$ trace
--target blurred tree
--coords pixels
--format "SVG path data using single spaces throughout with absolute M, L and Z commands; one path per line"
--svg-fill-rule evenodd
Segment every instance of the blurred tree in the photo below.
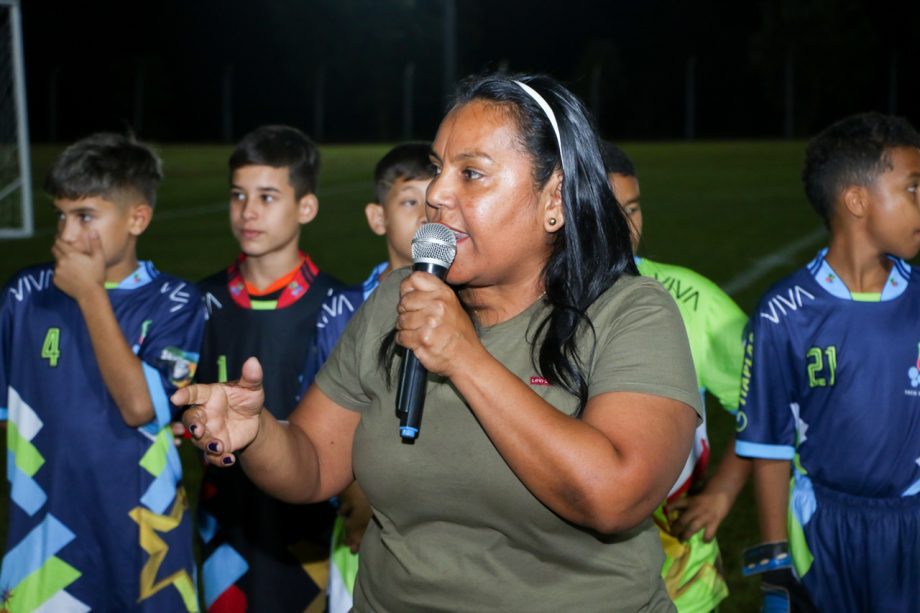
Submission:
M 791 120 L 793 136 L 810 134 L 830 123 L 828 117 L 836 117 L 877 106 L 881 72 L 888 66 L 880 60 L 879 36 L 868 18 L 866 3 L 855 0 L 767 0 L 760 2 L 760 26 L 751 39 L 751 62 L 761 77 L 761 84 L 766 98 L 775 109 L 782 110 L 791 105 L 793 116 Z

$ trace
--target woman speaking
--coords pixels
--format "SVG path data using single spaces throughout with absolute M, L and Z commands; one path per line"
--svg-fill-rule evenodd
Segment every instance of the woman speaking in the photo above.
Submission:
M 689 452 L 700 409 L 688 343 L 676 306 L 657 282 L 635 275 L 627 223 L 609 188 L 596 135 L 583 104 L 560 84 L 546 77 L 492 75 L 464 81 L 433 142 L 431 159 L 437 173 L 427 192 L 428 220 L 446 225 L 456 236 L 457 254 L 444 282 L 427 273 L 403 270 L 389 276 L 358 313 L 288 424 L 278 423 L 263 406 L 261 365 L 250 358 L 236 384 L 190 386 L 173 395 L 176 405 L 191 405 L 183 420 L 211 463 L 227 466 L 239 460 L 250 478 L 267 492 L 290 502 L 320 501 L 338 494 L 356 478 L 373 506 L 373 519 L 363 540 L 355 597 L 356 611 L 672 611 L 660 574 L 663 553 L 649 516 L 674 483 Z M 399 363 L 409 349 L 429 372 L 423 429 L 414 445 L 402 444 L 394 411 Z

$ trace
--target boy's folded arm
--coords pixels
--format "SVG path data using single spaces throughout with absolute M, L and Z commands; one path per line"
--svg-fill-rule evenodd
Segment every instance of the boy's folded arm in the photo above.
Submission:
M 85 292 L 78 301 L 88 329 L 97 363 L 106 386 L 127 425 L 136 427 L 146 424 L 154 418 L 155 413 L 140 359 L 133 353 L 124 336 L 113 311 L 105 289 L 100 286 L 98 290 Z

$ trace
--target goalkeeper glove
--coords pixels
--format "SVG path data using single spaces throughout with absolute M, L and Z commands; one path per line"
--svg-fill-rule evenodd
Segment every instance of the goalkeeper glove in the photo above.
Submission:
M 742 572 L 744 576 L 761 575 L 761 588 L 763 595 L 762 613 L 817 613 L 817 610 L 804 587 L 795 576 L 792 570 L 792 558 L 788 551 L 788 542 L 767 543 L 746 549 L 743 553 L 743 565 Z

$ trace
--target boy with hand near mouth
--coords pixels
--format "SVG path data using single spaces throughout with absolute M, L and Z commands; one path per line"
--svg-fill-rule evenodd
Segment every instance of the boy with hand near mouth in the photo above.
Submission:
M 72 145 L 57 158 L 45 182 L 60 218 L 52 252 L 56 262 L 23 270 L 0 293 L 0 413 L 7 420 L 10 496 L 8 547 L 0 574 L 4 610 L 69 610 L 197 611 L 196 574 L 186 493 L 181 484 L 181 464 L 168 426 L 172 416 L 168 396 L 194 376 L 205 316 L 195 287 L 157 271 L 150 262 L 137 260 L 136 243 L 150 223 L 162 174 L 159 159 L 148 147 L 118 134 L 95 134 Z

